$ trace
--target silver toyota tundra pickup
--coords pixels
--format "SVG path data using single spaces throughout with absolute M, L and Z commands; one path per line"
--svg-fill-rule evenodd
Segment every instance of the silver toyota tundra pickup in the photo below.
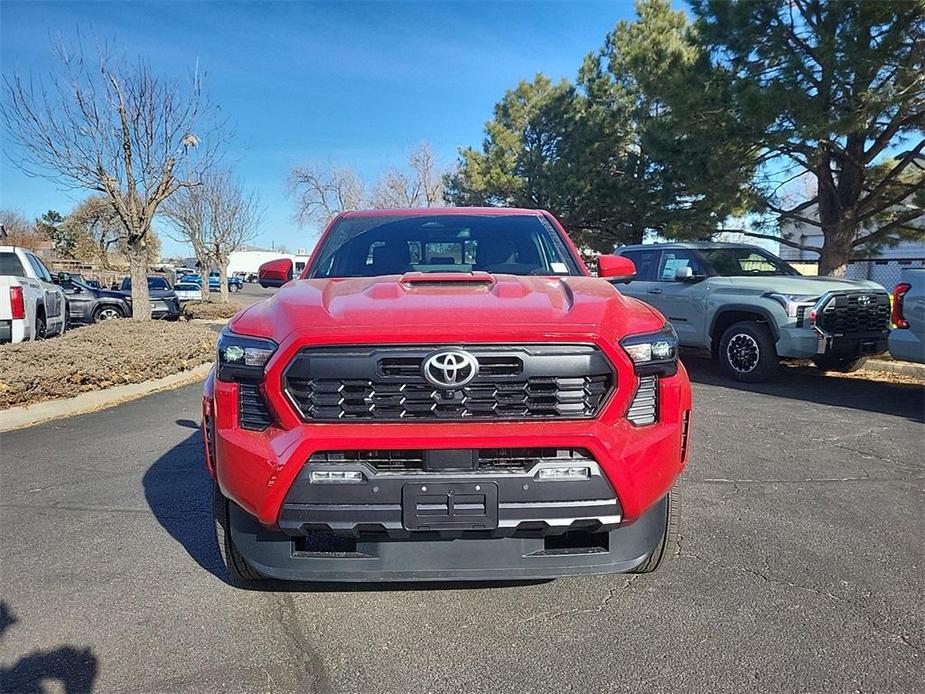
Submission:
M 664 314 L 675 328 L 681 345 L 710 351 L 733 379 L 757 383 L 773 377 L 781 359 L 811 359 L 819 369 L 847 372 L 860 368 L 869 356 L 886 352 L 890 325 L 890 296 L 882 286 L 869 281 L 803 276 L 789 264 L 760 247 L 741 244 L 695 242 L 624 246 L 613 251 L 632 260 L 636 267 L 636 275 L 620 292 L 647 302 Z

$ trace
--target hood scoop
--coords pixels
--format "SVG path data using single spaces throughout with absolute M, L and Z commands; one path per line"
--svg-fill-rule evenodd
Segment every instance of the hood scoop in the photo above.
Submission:
M 413 287 L 418 286 L 491 286 L 496 283 L 493 276 L 486 272 L 479 271 L 468 273 L 438 272 L 427 273 L 421 272 L 413 272 L 405 273 L 400 279 L 401 284 Z

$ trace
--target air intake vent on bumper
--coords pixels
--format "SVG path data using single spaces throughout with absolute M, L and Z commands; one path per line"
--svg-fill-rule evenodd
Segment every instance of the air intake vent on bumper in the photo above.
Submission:
M 260 431 L 265 429 L 274 421 L 258 384 L 242 382 L 238 385 L 239 397 L 239 425 L 244 429 Z
M 629 421 L 636 426 L 643 426 L 657 422 L 658 402 L 658 384 L 657 375 L 641 377 L 639 385 L 626 416 Z

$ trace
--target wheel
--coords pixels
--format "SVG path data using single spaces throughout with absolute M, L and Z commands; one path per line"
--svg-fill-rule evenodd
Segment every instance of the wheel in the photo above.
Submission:
M 231 293 L 235 293 L 239 291 L 239 286 L 236 284 L 230 284 L 229 286 L 229 290 Z
M 675 557 L 679 551 L 678 541 L 680 530 L 681 506 L 681 499 L 679 491 L 675 488 L 667 494 L 665 531 L 659 542 L 643 563 L 628 573 L 636 574 L 651 573 L 655 571 L 665 562 Z
M 38 309 L 36 313 L 36 319 L 34 329 L 34 340 L 44 340 L 47 336 L 47 326 L 45 314 L 43 309 Z
M 719 347 L 719 358 L 727 374 L 739 381 L 755 383 L 764 381 L 773 376 L 779 365 L 779 360 L 771 333 L 765 325 L 754 321 L 741 321 L 730 326 L 722 335 Z
M 223 563 L 228 573 L 231 585 L 242 588 L 253 587 L 266 579 L 251 567 L 235 546 L 231 535 L 229 509 L 231 504 L 222 494 L 217 483 L 213 482 L 213 511 L 215 534 L 219 552 Z
M 94 311 L 93 318 L 95 322 L 124 318 L 125 316 L 122 310 L 117 306 L 101 306 Z
M 847 358 L 839 358 L 826 356 L 822 356 L 814 359 L 813 361 L 816 367 L 823 371 L 834 371 L 844 373 L 850 373 L 859 370 L 866 362 L 869 357 Z

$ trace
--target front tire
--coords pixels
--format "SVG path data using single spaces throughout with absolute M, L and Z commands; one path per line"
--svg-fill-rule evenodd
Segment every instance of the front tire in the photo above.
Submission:
M 229 285 L 229 292 L 231 293 L 235 293 L 239 291 L 239 286 L 236 284 L 233 284 Z
M 653 573 L 663 564 L 678 555 L 680 550 L 679 544 L 681 509 L 681 499 L 679 491 L 675 488 L 667 494 L 665 532 L 657 545 L 643 562 L 643 563 L 628 573 L 637 574 Z
M 838 358 L 827 356 L 814 358 L 813 362 L 818 369 L 824 371 L 833 371 L 843 373 L 852 373 L 862 368 L 867 361 L 868 357 L 848 358 Z
M 776 373 L 779 365 L 779 360 L 771 333 L 766 325 L 753 321 L 741 321 L 728 327 L 721 337 L 719 348 L 719 358 L 726 373 L 734 379 L 743 382 L 756 383 L 766 381 Z
M 237 549 L 233 541 L 230 523 L 230 501 L 222 495 L 217 482 L 213 482 L 213 515 L 216 540 L 221 558 L 229 576 L 229 583 L 235 587 L 248 588 L 254 588 L 267 579 L 249 565 L 246 560 Z
M 93 316 L 94 322 L 100 322 L 104 321 L 124 318 L 125 316 L 121 309 L 116 306 L 102 306 L 95 309 Z

